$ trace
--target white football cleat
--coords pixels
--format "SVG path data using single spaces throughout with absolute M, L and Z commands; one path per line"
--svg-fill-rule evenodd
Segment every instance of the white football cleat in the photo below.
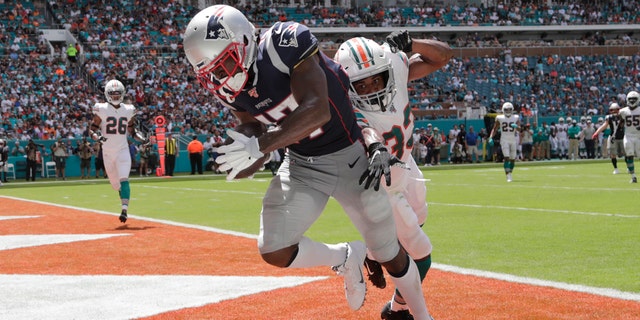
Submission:
M 342 265 L 333 267 L 333 270 L 344 277 L 344 285 L 346 298 L 350 308 L 353 310 L 357 310 L 361 308 L 364 303 L 366 292 L 366 284 L 363 275 L 363 266 L 366 255 L 366 247 L 364 243 L 360 241 L 353 241 L 346 244 L 347 246 L 347 256 L 346 260 Z
M 507 175 L 507 182 L 512 182 L 512 175 L 513 174 L 509 173 Z
M 614 175 L 619 174 L 619 172 L 617 168 L 615 168 L 613 172 Z

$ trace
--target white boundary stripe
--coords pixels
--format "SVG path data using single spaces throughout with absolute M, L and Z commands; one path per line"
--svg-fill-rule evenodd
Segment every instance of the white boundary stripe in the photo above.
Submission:
M 550 281 L 499 273 L 465 268 L 436 263 L 432 263 L 432 267 L 439 270 L 461 274 L 495 279 L 510 282 L 519 283 L 537 286 L 550 287 L 565 290 L 591 294 L 626 300 L 640 301 L 640 293 L 625 292 L 614 289 L 606 288 L 601 288 Z M 231 235 L 253 239 L 257 239 L 257 235 L 231 231 L 203 226 L 193 225 L 164 220 L 141 217 L 136 217 L 136 219 L 201 230 Z M 5 196 L 0 196 L 0 198 L 5 198 L 41 204 L 92 212 L 117 216 L 117 214 L 91 209 L 77 207 L 21 198 Z
M 3 220 L 23 219 L 37 218 L 41 216 L 0 216 L 0 221 Z
M 561 213 L 581 215 L 602 216 L 606 216 L 624 218 L 640 218 L 640 216 L 636 215 L 628 215 L 613 213 L 586 212 L 581 211 L 563 210 L 545 209 L 537 208 L 515 207 L 502 206 L 486 205 L 462 204 L 441 203 L 437 202 L 429 202 L 429 205 L 436 205 L 456 207 L 486 208 L 510 210 L 527 211 L 546 212 Z
M 640 301 L 640 294 L 638 293 L 626 292 L 608 288 L 601 288 L 558 282 L 530 278 L 479 270 L 469 269 L 453 266 L 435 263 L 433 263 L 431 267 L 444 271 L 460 274 L 500 280 L 509 282 L 553 288 L 603 296 L 619 299 L 636 301 Z

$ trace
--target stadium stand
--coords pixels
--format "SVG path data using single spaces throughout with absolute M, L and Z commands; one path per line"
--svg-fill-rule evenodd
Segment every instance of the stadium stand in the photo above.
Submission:
M 637 28 L 639 1 L 626 2 L 630 8 L 617 3 L 595 5 L 588 1 L 547 6 L 530 3 L 519 6 L 500 5 L 484 8 L 468 5 L 431 5 L 447 1 L 426 1 L 419 5 L 404 0 L 405 6 L 384 6 L 362 2 L 360 7 L 280 6 L 279 2 L 268 8 L 250 4 L 239 7 L 261 26 L 267 26 L 278 20 L 295 20 L 309 25 L 320 38 L 323 50 L 330 54 L 345 38 L 360 33 L 381 40 L 390 27 L 417 28 L 416 36 L 430 36 L 446 39 L 456 50 L 456 57 L 442 70 L 412 84 L 414 112 L 421 120 L 455 119 L 481 107 L 488 113 L 504 100 L 511 100 L 524 111 L 533 110 L 544 116 L 579 115 L 594 106 L 602 115 L 608 102 L 637 85 L 640 61 L 638 36 L 627 30 Z M 59 136 L 79 138 L 87 128 L 90 105 L 102 98 L 102 85 L 107 78 L 119 78 L 127 85 L 129 98 L 139 107 L 139 115 L 153 129 L 152 119 L 160 113 L 168 117 L 170 130 L 184 135 L 197 134 L 208 135 L 234 125 L 229 113 L 203 94 L 183 57 L 180 35 L 189 19 L 199 9 L 178 1 L 145 2 L 139 1 L 109 1 L 97 2 L 82 1 L 27 1 L 0 4 L 0 63 L 3 67 L 0 102 L 2 117 L 0 136 L 9 139 L 54 139 Z M 40 31 L 45 29 L 66 29 L 73 35 L 81 54 L 79 64 L 69 63 L 63 51 L 67 44 L 48 41 Z

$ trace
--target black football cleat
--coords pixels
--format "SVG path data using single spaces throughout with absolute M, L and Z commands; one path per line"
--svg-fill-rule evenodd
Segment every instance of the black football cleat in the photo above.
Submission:
M 127 220 L 127 212 L 126 210 L 122 210 L 121 215 L 120 213 L 119 219 L 121 223 L 125 223 Z
M 409 311 L 410 310 L 405 310 L 395 311 L 391 310 L 391 302 L 389 301 L 383 308 L 381 312 L 381 319 L 386 320 L 414 320 L 414 318 Z
M 367 257 L 364 261 L 364 265 L 367 271 L 367 275 L 370 282 L 376 287 L 382 289 L 386 287 L 386 282 L 382 267 L 377 261 L 371 260 Z

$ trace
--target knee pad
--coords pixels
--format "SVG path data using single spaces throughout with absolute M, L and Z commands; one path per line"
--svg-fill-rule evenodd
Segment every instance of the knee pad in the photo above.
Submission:
M 429 238 L 422 229 L 419 222 L 416 213 L 410 205 L 402 193 L 397 193 L 391 196 L 391 202 L 393 206 L 394 216 L 396 224 L 398 239 L 405 249 L 413 259 L 420 259 L 425 257 L 431 253 L 432 249 L 432 245 Z

